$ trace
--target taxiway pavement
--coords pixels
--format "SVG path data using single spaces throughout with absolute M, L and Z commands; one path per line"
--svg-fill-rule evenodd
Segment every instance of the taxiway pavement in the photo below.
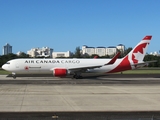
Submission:
M 105 76 L 101 77 L 84 79 L 58 78 L 25 78 L 20 77 L 16 79 L 10 78 L 6 78 L 6 76 L 0 76 L 0 112 L 53 112 L 51 111 L 58 112 L 87 112 L 100 111 L 98 112 L 111 111 L 160 111 L 160 78 L 156 76 L 145 77 L 137 77 L 139 78 L 131 77 L 109 77 Z

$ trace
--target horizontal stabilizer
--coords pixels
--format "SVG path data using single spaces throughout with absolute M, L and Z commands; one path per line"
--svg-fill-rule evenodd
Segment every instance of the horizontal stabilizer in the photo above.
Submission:
M 140 66 L 140 67 L 148 65 L 149 63 L 153 63 L 158 61 L 156 60 L 152 60 L 154 61 L 146 61 L 141 63 L 137 63 L 131 66 L 136 66 L 136 67 Z

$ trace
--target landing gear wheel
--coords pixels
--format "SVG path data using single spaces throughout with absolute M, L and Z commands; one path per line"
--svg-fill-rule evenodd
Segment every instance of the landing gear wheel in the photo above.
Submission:
M 76 76 L 76 79 L 82 79 L 84 77 L 80 76 Z
M 12 73 L 13 78 L 16 79 L 16 74 L 14 73 Z
M 13 78 L 16 79 L 16 77 L 17 76 L 13 75 Z
M 72 79 L 73 78 L 77 79 L 81 79 L 84 78 L 80 75 L 75 75 L 77 74 L 73 75 Z

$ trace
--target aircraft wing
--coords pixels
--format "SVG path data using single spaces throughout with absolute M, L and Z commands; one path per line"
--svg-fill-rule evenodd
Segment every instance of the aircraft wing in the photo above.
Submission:
M 101 65 L 91 66 L 87 66 L 83 67 L 85 66 L 80 67 L 76 68 L 78 67 L 69 68 L 69 70 L 74 71 L 86 71 L 88 69 L 100 68 L 100 67 L 108 65 L 114 64 L 118 57 L 119 57 L 120 53 L 119 51 L 108 63 Z
M 76 66 L 74 69 L 74 67 L 72 68 L 67 69 L 73 72 L 80 71 L 86 72 L 84 71 L 87 71 L 89 69 L 99 68 L 103 66 L 104 65 L 99 65 L 101 66 L 90 66 L 82 67 L 84 66 L 80 67 L 77 68 Z

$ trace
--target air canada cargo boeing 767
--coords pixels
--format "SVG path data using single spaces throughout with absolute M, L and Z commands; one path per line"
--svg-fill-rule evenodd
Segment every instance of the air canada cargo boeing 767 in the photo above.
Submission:
M 63 59 L 14 59 L 9 61 L 2 66 L 3 69 L 12 72 L 13 78 L 16 78 L 16 74 L 52 74 L 57 77 L 64 77 L 68 75 L 73 75 L 73 78 L 82 78 L 81 73 L 92 72 L 111 73 L 119 72 L 127 70 L 135 69 L 144 66 L 150 62 L 154 62 L 152 61 L 144 62 L 143 60 L 146 53 L 146 51 L 152 37 L 153 36 L 146 36 L 129 52 L 130 53 L 123 58 L 119 59 L 118 58 L 120 53 L 118 53 L 111 59 Z

